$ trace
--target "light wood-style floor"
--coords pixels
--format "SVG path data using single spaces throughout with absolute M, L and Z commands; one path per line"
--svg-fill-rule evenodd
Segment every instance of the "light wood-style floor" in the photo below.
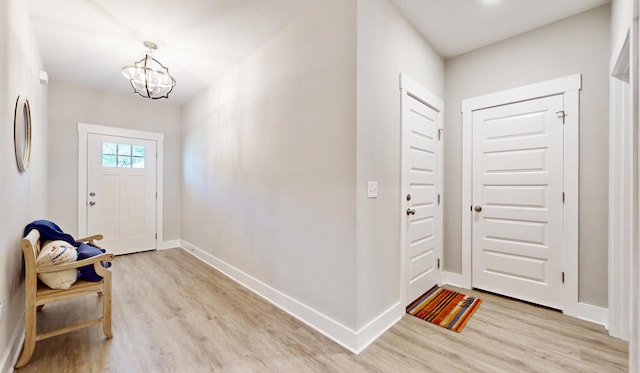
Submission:
M 105 340 L 99 325 L 38 342 L 31 362 L 18 372 L 332 372 L 610 372 L 627 371 L 628 343 L 607 336 L 604 328 L 547 309 L 485 293 L 456 289 L 482 297 L 483 302 L 462 332 L 458 334 L 408 315 L 359 355 L 354 355 L 180 249 L 173 249 L 116 257 L 113 268 L 113 339 Z M 92 314 L 100 306 L 100 298 L 89 296 L 83 299 L 45 307 L 40 313 L 40 330 L 74 320 L 77 314 Z

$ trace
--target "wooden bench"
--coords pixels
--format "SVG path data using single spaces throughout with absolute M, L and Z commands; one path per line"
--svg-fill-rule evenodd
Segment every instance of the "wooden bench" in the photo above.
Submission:
M 112 337 L 111 326 L 111 271 L 102 266 L 101 261 L 112 261 L 114 256 L 110 253 L 106 253 L 70 263 L 52 266 L 37 267 L 36 262 L 40 246 L 39 238 L 40 234 L 38 230 L 32 229 L 22 240 L 22 247 L 25 263 L 25 338 L 22 352 L 14 368 L 23 367 L 28 363 L 34 352 L 36 342 L 42 340 L 96 324 L 102 323 L 104 333 L 107 339 Z M 48 304 L 94 293 L 103 297 L 103 313 L 100 318 L 79 323 L 41 334 L 37 333 L 36 319 L 38 311 Z M 98 282 L 92 282 L 80 279 L 75 282 L 69 289 L 59 290 L 50 288 L 38 281 L 37 273 L 47 273 L 83 267 L 92 264 L 102 280 Z M 102 234 L 77 240 L 97 246 L 93 241 L 103 239 Z

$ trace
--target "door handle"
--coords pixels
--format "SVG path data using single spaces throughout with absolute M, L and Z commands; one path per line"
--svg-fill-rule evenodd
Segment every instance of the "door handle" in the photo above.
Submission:
M 407 215 L 415 215 L 416 212 L 415 209 L 408 208 L 406 212 Z
M 482 211 L 482 207 L 480 206 L 475 206 L 474 210 L 477 212 L 481 212 Z
M 89 204 L 91 206 L 93 206 L 97 203 L 94 201 L 90 201 Z

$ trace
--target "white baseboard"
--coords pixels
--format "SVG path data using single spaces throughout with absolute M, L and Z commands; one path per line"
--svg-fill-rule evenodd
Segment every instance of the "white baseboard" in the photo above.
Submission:
M 163 241 L 159 243 L 158 244 L 157 250 L 163 250 L 175 248 L 180 248 L 181 246 L 181 240 L 177 239 L 179 240 L 175 240 Z
M 363 351 L 380 336 L 399 321 L 405 313 L 405 309 L 399 301 L 398 302 L 382 313 L 377 318 L 373 320 L 356 332 L 357 336 L 357 343 L 356 341 L 357 348 L 354 352 L 357 354 Z
M 446 284 L 458 287 L 465 288 L 463 285 L 463 276 L 460 274 L 458 274 L 450 272 L 443 272 L 442 275 L 442 285 Z
M 379 336 L 396 323 L 404 315 L 404 310 L 399 302 L 385 311 L 358 331 L 352 329 L 268 285 L 246 273 L 232 266 L 212 255 L 183 240 L 180 246 L 186 251 L 268 301 L 289 314 L 342 346 L 353 353 L 357 354 L 363 350 Z
M 608 330 L 609 326 L 609 313 L 608 308 L 605 308 L 579 302 L 575 308 L 576 312 L 574 316 L 580 319 L 588 321 L 594 323 L 602 325 Z
M 24 327 L 25 319 L 23 314 L 13 332 L 6 351 L 4 353 L 0 361 L 0 373 L 10 373 L 14 372 L 14 367 L 18 359 L 19 355 L 21 351 L 24 340 Z

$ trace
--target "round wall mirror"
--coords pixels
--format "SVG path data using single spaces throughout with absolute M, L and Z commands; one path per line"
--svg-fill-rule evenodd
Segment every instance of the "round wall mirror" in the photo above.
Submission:
M 18 96 L 15 109 L 14 120 L 14 138 L 15 152 L 18 169 L 22 172 L 25 172 L 28 167 L 30 162 L 31 144 L 31 131 L 32 129 L 30 107 L 28 99 L 24 96 Z

